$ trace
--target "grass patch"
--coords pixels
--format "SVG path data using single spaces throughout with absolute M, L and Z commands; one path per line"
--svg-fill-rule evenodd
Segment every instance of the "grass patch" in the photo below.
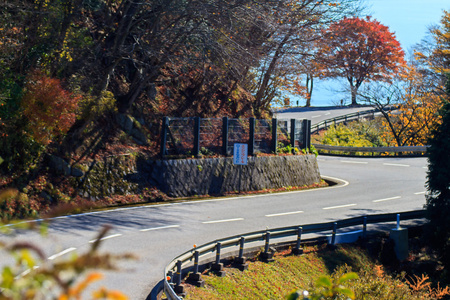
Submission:
M 355 299 L 443 299 L 450 291 L 440 288 L 434 283 L 430 281 L 427 275 L 420 277 L 425 280 L 419 284 L 417 277 L 409 277 L 403 272 L 398 275 L 390 275 L 383 265 L 371 257 L 368 251 L 354 245 L 339 245 L 336 250 L 331 250 L 323 246 L 314 246 L 306 247 L 303 255 L 299 256 L 290 255 L 290 251 L 276 255 L 273 263 L 266 263 L 256 260 L 251 260 L 248 271 L 242 272 L 230 266 L 226 267 L 226 276 L 222 278 L 218 277 L 211 273 L 205 271 L 202 277 L 206 281 L 205 287 L 201 288 L 186 284 L 187 295 L 185 299 L 197 300 L 202 299 L 286 299 L 293 292 L 299 290 L 317 291 L 318 289 L 315 283 L 321 276 L 327 276 L 336 282 L 342 275 L 351 272 L 356 272 L 360 278 L 347 282 L 346 286 L 355 293 Z M 339 296 L 335 298 L 322 298 L 325 299 L 346 299 Z M 423 282 L 428 282 L 425 286 Z

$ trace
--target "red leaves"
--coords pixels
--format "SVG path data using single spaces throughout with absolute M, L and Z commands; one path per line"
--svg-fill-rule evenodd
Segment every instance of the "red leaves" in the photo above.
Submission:
M 324 33 L 325 47 L 323 47 L 320 56 L 326 68 L 325 77 L 351 77 L 361 81 L 366 79 L 371 80 L 384 80 L 385 76 L 398 71 L 401 66 L 405 64 L 404 58 L 404 53 L 394 34 L 389 31 L 388 27 L 375 20 L 372 20 L 369 16 L 364 19 L 358 18 L 345 18 L 331 25 Z
M 77 96 L 67 91 L 62 88 L 60 80 L 46 76 L 39 72 L 34 72 L 30 77 L 26 85 L 26 91 L 22 101 L 23 114 L 28 120 L 31 134 L 36 141 L 45 145 L 49 144 L 55 137 L 67 132 L 71 126 L 75 121 L 76 113 L 81 96 Z

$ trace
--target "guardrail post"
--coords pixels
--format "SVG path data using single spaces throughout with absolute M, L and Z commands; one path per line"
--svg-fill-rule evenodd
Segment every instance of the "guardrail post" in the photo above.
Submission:
M 301 247 L 301 241 L 302 229 L 303 231 L 302 227 L 298 227 L 297 239 L 296 246 L 292 251 L 294 255 L 299 255 L 303 254 L 303 249 Z
M 243 237 L 241 237 L 240 240 L 239 256 L 240 260 L 241 259 L 243 258 L 243 254 L 245 242 L 245 238 Z
M 174 290 L 177 295 L 182 295 L 180 296 L 184 297 L 185 293 L 184 285 L 181 285 L 182 269 L 182 263 L 179 259 L 177 262 L 176 281 L 175 285 Z
M 235 262 L 234 262 L 236 266 L 239 270 L 243 271 L 248 269 L 248 263 L 246 263 L 246 257 L 243 256 L 244 252 L 245 238 L 243 237 L 241 237 L 239 243 L 239 255 L 236 259 L 235 257 Z
M 333 249 L 333 250 L 336 249 L 336 238 L 337 226 L 337 222 L 334 222 L 333 225 L 333 229 L 331 238 L 331 242 L 332 243 L 328 244 L 328 248 Z
M 270 262 L 274 261 L 273 257 L 276 250 L 272 248 L 271 250 L 270 245 L 270 235 L 271 235 L 269 231 L 266 231 L 265 238 L 265 244 L 264 251 L 265 252 L 261 253 L 261 257 L 262 261 L 266 262 Z M 269 251 L 270 249 L 270 253 Z
M 249 120 L 249 126 L 250 124 L 249 133 L 249 142 L 248 151 L 248 155 L 253 156 L 254 156 L 254 152 L 255 136 L 255 118 L 251 117 Z
M 198 267 L 199 259 L 199 253 L 200 252 L 196 251 L 194 253 L 194 267 L 193 272 L 189 274 L 189 276 L 187 280 L 194 285 L 198 287 L 203 287 L 205 283 L 204 279 L 203 281 L 201 275 L 201 274 L 199 271 L 199 265 Z
M 404 260 L 408 257 L 409 253 L 408 238 L 408 229 L 406 228 L 401 228 L 400 225 L 400 214 L 397 214 L 397 223 L 396 228 L 391 229 L 389 233 L 389 235 L 390 239 L 394 241 L 394 249 L 396 256 L 399 261 L 403 261 Z
M 216 245 L 216 257 L 215 262 L 216 263 L 212 264 L 211 269 L 216 275 L 220 277 L 224 277 L 225 276 L 225 272 L 223 269 L 223 263 L 220 263 L 221 244 L 219 241 Z
M 363 219 L 363 228 L 362 237 L 365 241 L 367 237 L 367 216 L 364 216 Z
M 278 153 L 277 152 L 277 136 L 278 122 L 276 118 L 272 118 L 272 149 L 271 149 L 274 154 Z
M 167 132 L 169 124 L 169 122 L 168 117 L 163 117 L 161 129 L 160 140 L 160 152 L 161 158 L 165 158 L 164 157 L 167 151 L 166 147 L 167 139 Z
M 226 156 L 228 156 L 228 121 L 228 117 L 223 117 L 222 130 L 222 153 Z
M 195 117 L 194 120 L 194 137 L 193 154 L 196 158 L 197 157 L 199 156 L 200 148 L 200 119 L 199 117 Z

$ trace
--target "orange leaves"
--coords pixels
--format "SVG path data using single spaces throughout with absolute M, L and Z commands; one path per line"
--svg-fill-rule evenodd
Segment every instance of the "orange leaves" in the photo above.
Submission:
M 42 144 L 46 145 L 50 143 L 52 139 L 62 134 L 66 133 L 75 121 L 76 117 L 76 111 L 81 97 L 73 94 L 67 91 L 62 88 L 60 80 L 48 77 L 38 72 L 34 72 L 30 77 L 26 85 L 26 91 L 22 99 L 21 105 L 23 110 L 23 114 L 28 120 L 31 134 L 35 140 Z
M 363 81 L 372 80 L 376 80 L 387 81 L 387 75 L 395 74 L 401 66 L 405 65 L 404 54 L 399 43 L 387 27 L 369 17 L 361 18 L 345 18 L 330 25 L 328 29 L 324 30 L 319 52 L 318 53 L 318 58 L 323 65 L 327 66 L 327 77 L 343 77 L 348 79 L 352 87 L 358 88 Z

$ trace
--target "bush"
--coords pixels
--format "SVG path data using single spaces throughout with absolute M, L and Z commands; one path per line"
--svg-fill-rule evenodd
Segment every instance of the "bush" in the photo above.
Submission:
M 33 139 L 39 143 L 47 146 L 54 138 L 58 137 L 67 132 L 76 120 L 76 113 L 81 96 L 75 95 L 63 89 L 60 80 L 46 76 L 39 72 L 34 72 L 29 78 L 25 87 L 25 93 L 22 99 L 21 106 L 23 110 L 23 116 L 29 121 L 29 131 Z

